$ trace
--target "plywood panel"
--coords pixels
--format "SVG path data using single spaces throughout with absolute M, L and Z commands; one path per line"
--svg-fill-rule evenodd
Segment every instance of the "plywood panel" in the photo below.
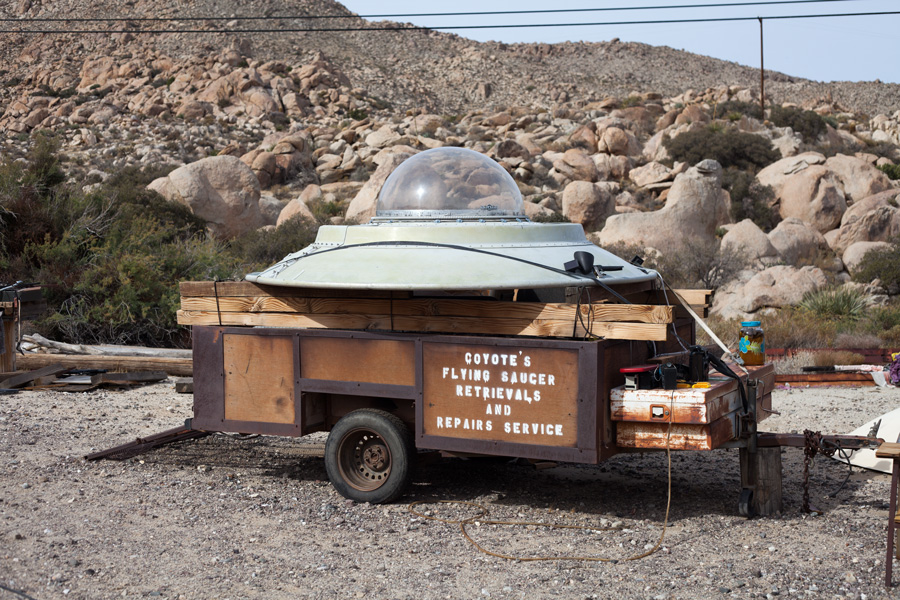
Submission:
M 370 340 L 351 338 L 303 337 L 300 341 L 300 353 L 301 377 L 308 379 L 317 379 L 338 381 L 411 386 L 415 385 L 415 342 L 395 340 Z
M 288 336 L 238 335 L 224 335 L 225 407 L 225 420 L 288 424 L 295 422 L 294 382 L 295 378 L 293 344 L 292 338 Z
M 424 343 L 423 348 L 423 434 L 454 438 L 566 447 L 575 447 L 577 440 L 578 394 L 578 351 L 565 349 L 499 347 L 455 344 Z

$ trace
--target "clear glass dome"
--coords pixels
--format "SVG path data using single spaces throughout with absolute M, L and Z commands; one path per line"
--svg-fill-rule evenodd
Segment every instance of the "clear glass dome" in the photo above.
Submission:
M 408 158 L 388 177 L 379 195 L 376 206 L 376 220 L 397 219 L 427 220 L 442 219 L 460 219 L 525 218 L 522 197 L 514 180 L 502 166 L 483 154 L 463 148 L 445 147 L 425 151 Z

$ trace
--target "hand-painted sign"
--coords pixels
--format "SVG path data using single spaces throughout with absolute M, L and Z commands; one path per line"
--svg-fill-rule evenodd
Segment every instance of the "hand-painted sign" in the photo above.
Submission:
M 573 350 L 425 343 L 423 347 L 424 381 L 424 433 L 428 435 L 542 445 L 575 447 L 577 439 L 577 368 L 578 352 Z

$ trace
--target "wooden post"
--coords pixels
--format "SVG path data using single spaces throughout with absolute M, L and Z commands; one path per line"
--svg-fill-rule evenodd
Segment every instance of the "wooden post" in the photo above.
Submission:
M 746 449 L 740 449 L 741 480 L 742 488 L 754 490 L 751 505 L 755 514 L 761 516 L 768 516 L 776 514 L 783 510 L 782 490 L 782 464 L 780 447 L 760 447 L 753 454 Z
M 765 118 L 765 104 L 764 81 L 764 63 L 763 40 L 763 17 L 758 17 L 760 28 L 760 96 L 761 118 L 763 121 Z
M 0 346 L 0 372 L 12 372 L 16 370 L 16 328 L 17 322 L 14 318 L 4 315 L 0 317 Z

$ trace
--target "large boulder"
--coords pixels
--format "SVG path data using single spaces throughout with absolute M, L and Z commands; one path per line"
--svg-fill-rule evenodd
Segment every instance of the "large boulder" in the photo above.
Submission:
M 841 183 L 846 200 L 851 203 L 881 192 L 892 189 L 891 182 L 887 176 L 873 165 L 858 157 L 840 154 L 826 159 L 825 166 L 836 174 Z
M 562 199 L 562 214 L 572 222 L 581 224 L 585 230 L 592 231 L 602 226 L 607 217 L 615 213 L 615 195 L 611 194 L 606 186 L 602 186 L 586 181 L 573 181 L 567 185 L 563 192 Z
M 796 218 L 788 218 L 779 223 L 768 235 L 769 241 L 777 251 L 779 256 L 785 263 L 796 266 L 815 265 L 833 267 L 835 257 L 824 236 L 806 222 Z
M 323 200 L 324 196 L 322 188 L 318 185 L 314 184 L 309 184 L 298 196 L 287 203 L 283 208 L 277 218 L 277 226 L 280 226 L 287 221 L 299 216 L 303 220 L 312 223 L 316 223 L 316 218 L 309 206 L 310 203 Z
M 811 266 L 806 266 L 799 268 L 791 266 L 773 266 L 753 275 L 746 281 L 736 280 L 720 288 L 715 294 L 711 312 L 725 319 L 742 319 L 764 308 L 779 308 L 798 304 L 806 293 L 824 288 L 828 285 L 827 277 L 821 269 Z
M 405 152 L 394 152 L 382 156 L 377 168 L 351 202 L 346 213 L 346 218 L 362 223 L 368 222 L 375 214 L 378 195 L 388 177 L 404 160 L 413 154 Z
M 598 152 L 614 155 L 633 156 L 641 155 L 641 146 L 632 132 L 625 129 L 614 126 L 610 126 L 603 130 L 599 137 L 598 146 Z
M 871 211 L 884 206 L 890 206 L 894 207 L 898 206 L 898 198 L 900 198 L 900 189 L 893 189 L 886 191 L 874 194 L 857 201 L 847 209 L 842 218 L 841 223 L 841 228 L 860 218 Z
M 669 191 L 665 206 L 659 211 L 617 214 L 609 217 L 604 228 L 597 237 L 602 245 L 612 245 L 620 243 L 639 244 L 656 248 L 662 251 L 677 249 L 687 239 L 706 241 L 715 240 L 717 227 L 730 221 L 729 212 L 730 196 L 721 186 L 721 167 L 716 161 L 705 160 L 678 176 Z
M 219 239 L 232 239 L 264 225 L 264 220 L 259 207 L 260 191 L 259 181 L 250 168 L 235 156 L 216 156 L 199 160 L 174 170 L 168 176 L 152 181 L 148 188 L 158 192 L 169 200 L 181 203 L 190 208 L 193 213 L 205 221 L 211 233 Z
M 749 262 L 760 262 L 765 263 L 774 261 L 778 259 L 778 252 L 764 232 L 751 219 L 746 219 L 730 227 L 722 239 L 720 251 L 733 253 L 745 259 Z
M 825 166 L 825 157 L 819 153 L 809 152 L 777 161 L 760 171 L 756 178 L 761 184 L 771 186 L 774 190 L 780 213 L 783 218 L 795 217 L 811 224 L 819 231 L 823 233 L 835 228 L 840 222 L 842 216 L 848 207 L 840 179 L 833 171 Z
M 888 242 L 900 234 L 900 209 L 888 204 L 879 206 L 861 215 L 856 214 L 835 232 L 829 232 L 828 239 L 832 248 L 840 254 L 851 245 L 858 242 Z
M 854 275 L 858 271 L 863 259 L 867 253 L 873 250 L 887 250 L 891 248 L 891 244 L 877 241 L 873 242 L 865 241 L 860 241 L 852 244 L 845 250 L 842 256 L 842 260 L 849 274 Z

